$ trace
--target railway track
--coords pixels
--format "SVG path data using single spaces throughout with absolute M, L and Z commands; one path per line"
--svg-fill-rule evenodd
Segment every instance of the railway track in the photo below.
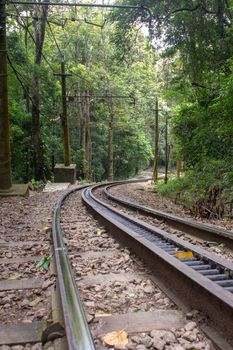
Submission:
M 139 350 L 156 349 L 184 349 L 180 344 L 190 347 L 191 343 L 193 348 L 200 349 L 212 349 L 199 331 L 195 322 L 189 322 L 173 302 L 162 292 L 150 271 L 125 248 L 121 246 L 101 227 L 93 220 L 91 215 L 87 213 L 81 202 L 81 194 L 73 192 L 64 204 L 62 212 L 62 230 L 73 270 L 74 278 L 77 283 L 90 329 L 94 337 L 97 350 L 108 349 L 110 345 L 103 338 L 106 333 L 125 330 L 128 334 L 128 342 L 127 346 L 122 345 L 119 347 L 112 344 L 111 348 L 118 349 L 135 349 Z M 181 336 L 182 331 L 189 341 Z
M 222 244 L 227 248 L 233 251 L 233 232 L 217 227 L 212 226 L 207 224 L 200 223 L 190 218 L 182 217 L 161 211 L 153 209 L 144 205 L 142 205 L 120 197 L 113 194 L 111 191 L 114 187 L 119 186 L 119 184 L 111 184 L 104 187 L 103 191 L 105 196 L 112 201 L 131 209 L 141 214 L 149 217 L 158 219 L 166 223 L 174 228 L 186 233 L 191 237 L 203 240 L 204 241 L 212 242 Z
M 190 309 L 200 310 L 209 319 L 209 323 L 218 329 L 226 338 L 230 346 L 224 344 L 222 349 L 230 349 L 233 342 L 232 330 L 233 312 L 233 264 L 169 234 L 122 213 L 100 201 L 93 195 L 93 191 L 99 186 L 88 187 L 83 190 L 82 199 L 95 216 L 113 233 L 117 235 L 117 239 L 121 241 L 129 247 L 150 266 L 159 285 L 176 300 L 178 299 Z M 59 283 L 64 316 L 67 341 L 70 349 L 95 349 L 96 346 L 92 338 L 77 288 L 75 275 L 67 258 L 66 249 L 62 240 L 62 231 L 59 220 L 62 205 L 69 194 L 61 199 L 56 208 L 53 224 L 53 231 L 55 246 L 55 253 Z M 127 325 L 130 319 L 134 328 L 132 316 L 128 315 Z M 99 254 L 105 256 L 106 250 L 101 250 Z M 115 319 L 119 328 L 125 322 L 118 324 L 119 320 Z M 169 318 L 175 317 L 170 315 L 166 320 L 167 323 Z M 111 275 L 111 280 L 117 277 Z M 86 255 L 91 257 L 91 252 Z M 131 284 L 129 279 L 126 284 Z M 82 260 L 85 254 L 81 254 Z M 94 278 L 95 283 L 99 280 Z M 75 194 L 76 190 L 70 193 Z M 152 319 L 155 316 L 151 314 Z M 103 318 L 100 317 L 102 323 Z
M 40 331 L 34 327 L 34 334 L 37 340 L 32 340 L 31 345 L 39 341 L 43 343 L 62 337 L 62 346 L 71 350 L 107 349 L 98 340 L 106 333 L 126 328 L 130 338 L 128 347 L 121 348 L 143 350 L 157 348 L 158 342 L 163 350 L 177 341 L 177 349 L 185 348 L 196 336 L 195 345 L 200 345 L 200 349 L 211 349 L 197 329 L 195 322 L 191 322 L 195 335 L 189 330 L 190 324 L 172 301 L 167 298 L 166 294 L 186 307 L 186 311 L 191 309 L 200 310 L 210 325 L 216 327 L 228 342 L 214 340 L 219 349 L 229 350 L 233 344 L 232 326 L 233 316 L 233 264 L 152 226 L 120 212 L 97 199 L 93 193 L 99 186 L 84 186 L 68 192 L 58 202 L 55 208 L 52 226 L 52 239 L 56 270 L 56 291 L 61 307 L 57 306 L 59 313 L 58 320 L 49 325 L 44 323 Z M 87 214 L 80 215 L 70 200 L 78 196 L 81 204 L 81 189 L 82 199 L 88 208 L 116 238 L 136 253 L 151 268 L 150 272 L 136 257 L 132 256 L 129 250 L 118 245 L 105 231 L 90 224 L 92 218 L 83 225 L 83 219 Z M 9 345 L 29 343 L 25 328 L 22 334 L 16 328 L 14 342 L 5 342 Z M 108 307 L 108 296 L 113 299 L 113 304 Z M 56 339 L 52 347 L 61 349 L 61 342 L 56 346 Z M 74 227 L 67 229 L 66 224 L 68 220 Z M 78 219 L 82 228 L 83 234 L 79 232 Z M 63 211 L 67 204 L 67 212 L 65 217 Z M 186 339 L 179 334 L 186 332 Z M 137 333 L 143 334 L 138 341 Z M 92 232 L 89 238 L 88 227 Z M 205 331 L 210 335 L 208 326 Z M 17 342 L 24 335 L 25 339 Z M 96 275 L 96 270 L 102 273 Z
M 143 222 L 121 212 L 100 201 L 94 195 L 92 191 L 100 187 L 96 186 L 91 189 L 87 188 L 83 193 L 83 200 L 96 217 L 101 221 L 103 225 L 116 235 L 118 239 L 131 248 L 149 265 L 154 272 L 156 276 L 167 290 L 170 290 L 189 307 L 200 310 L 214 323 L 216 327 L 224 333 L 230 343 L 233 344 L 232 326 L 233 322 L 233 264 L 210 253 L 201 248 L 186 242 L 166 232 Z

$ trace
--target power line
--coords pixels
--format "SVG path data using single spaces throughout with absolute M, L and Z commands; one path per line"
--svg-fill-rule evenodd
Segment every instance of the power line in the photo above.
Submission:
M 34 43 L 36 48 L 37 49 L 38 49 L 37 44 L 33 35 L 30 31 L 28 27 L 25 23 L 19 12 L 18 8 L 14 5 L 15 8 L 17 12 L 19 17 L 21 20 L 23 24 L 24 29 L 25 29 Z M 48 65 L 50 69 L 51 69 L 53 73 L 55 72 L 49 61 L 47 59 L 43 53 L 42 51 L 41 54 L 43 58 Z
M 65 3 L 51 2 L 47 4 L 50 6 L 57 6 L 64 7 L 62 6 L 73 7 L 82 7 L 103 8 L 109 8 L 128 9 L 132 9 L 141 10 L 147 12 L 149 16 L 148 20 L 149 24 L 149 32 L 153 31 L 152 30 L 152 18 L 153 18 L 151 10 L 147 7 L 143 5 L 129 5 L 105 4 L 85 3 L 87 4 L 79 3 Z M 7 1 L 8 4 L 31 5 L 35 6 L 36 5 L 44 6 L 44 3 L 39 2 L 23 1 Z
M 60 53 L 61 58 L 64 59 L 64 57 L 63 53 L 62 53 L 60 48 L 58 44 L 55 36 L 51 26 L 48 20 L 47 19 L 47 23 L 51 33 L 54 41 L 59 53 Z
M 102 24 L 94 23 L 89 21 L 86 17 L 82 19 L 79 18 L 77 19 L 73 17 L 70 18 L 66 17 L 62 17 L 58 19 L 60 22 L 56 22 L 51 19 L 49 19 L 49 23 L 51 23 L 59 26 L 59 25 L 63 27 L 65 26 L 66 22 L 70 21 L 71 22 L 80 22 L 98 27 L 99 27 L 102 29 L 105 25 L 107 20 L 105 19 Z M 42 17 L 36 16 L 17 15 L 14 13 L 7 12 L 6 15 L 6 16 L 14 18 L 29 19 L 31 19 L 35 21 L 39 21 L 42 20 Z M 62 21 L 65 23 L 60 23 Z
M 12 70 L 20 84 L 24 92 L 24 93 L 29 99 L 33 107 L 34 106 L 35 108 L 35 105 L 31 96 L 28 91 L 28 90 L 27 86 L 26 88 L 23 81 L 22 80 L 22 79 L 26 80 L 26 78 L 16 69 L 11 60 L 8 54 L 7 55 L 8 62 Z M 46 116 L 46 115 L 42 113 L 40 109 L 39 108 L 39 112 L 42 117 L 46 118 L 50 122 L 59 120 L 60 118 L 51 119 Z M 21 75 L 21 79 L 20 77 Z
M 25 79 L 21 73 L 17 71 L 17 70 L 12 63 L 10 58 L 8 54 L 7 55 L 8 62 L 14 73 L 21 86 L 25 93 L 27 93 L 27 89 L 24 85 L 24 84 L 21 79 L 22 77 L 24 79 Z M 32 103 L 32 101 L 31 96 L 28 93 L 28 96 Z M 20 77 L 21 75 L 21 78 Z
M 8 12 L 7 11 L 6 16 L 14 18 L 27 19 L 31 19 L 35 21 L 41 21 L 42 19 L 42 17 L 36 16 L 16 15 L 18 14 Z M 74 19 L 72 18 L 63 17 L 56 20 L 62 21 L 63 20 L 65 24 L 68 21 L 74 21 Z M 53 20 L 51 17 L 49 20 L 50 23 L 60 26 L 58 25 L 62 26 L 65 25 L 60 23 L 55 21 L 56 18 Z
M 104 4 L 86 3 L 87 4 L 79 3 L 70 3 L 66 2 L 66 3 L 53 2 L 49 2 L 48 5 L 53 6 L 59 6 L 78 7 L 87 7 L 106 8 L 113 8 L 132 9 L 142 9 L 149 10 L 148 8 L 142 5 L 118 5 Z M 29 5 L 43 5 L 45 4 L 40 2 L 22 1 L 6 1 L 8 5 L 9 4 Z

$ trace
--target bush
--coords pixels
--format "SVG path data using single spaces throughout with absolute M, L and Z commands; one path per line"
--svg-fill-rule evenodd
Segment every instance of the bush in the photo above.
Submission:
M 232 217 L 233 189 L 233 171 L 228 171 L 229 167 L 225 162 L 211 162 L 206 165 L 204 169 L 198 171 L 188 170 L 183 177 L 172 180 L 166 184 L 159 183 L 157 191 L 160 195 L 168 197 L 176 203 L 184 205 L 188 209 L 196 216 L 200 216 L 208 218 L 213 218 Z

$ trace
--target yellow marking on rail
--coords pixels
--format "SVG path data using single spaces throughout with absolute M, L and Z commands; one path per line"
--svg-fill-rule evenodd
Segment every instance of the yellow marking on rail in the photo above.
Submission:
M 185 252 L 181 252 L 177 251 L 175 255 L 177 257 L 175 258 L 182 259 L 186 259 L 191 258 L 193 257 L 193 253 L 190 251 Z

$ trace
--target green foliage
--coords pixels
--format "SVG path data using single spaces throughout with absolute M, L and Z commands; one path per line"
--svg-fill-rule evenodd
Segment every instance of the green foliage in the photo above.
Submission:
M 113 159 L 114 177 L 118 179 L 132 176 L 151 163 L 154 133 L 153 127 L 154 119 L 155 96 L 159 96 L 160 150 L 160 164 L 164 163 L 164 129 L 165 117 L 169 117 L 169 143 L 173 145 L 173 157 L 186 163 L 186 176 L 158 189 L 163 193 L 180 197 L 193 210 L 201 213 L 204 207 L 219 216 L 223 211 L 222 206 L 227 200 L 231 200 L 233 171 L 232 166 L 233 132 L 232 107 L 233 95 L 233 57 L 232 4 L 221 0 L 204 2 L 173 0 L 158 1 L 147 0 L 142 3 L 152 12 L 153 40 L 150 44 L 145 29 L 149 24 L 148 12 L 143 9 L 124 11 L 118 9 L 108 15 L 103 11 L 91 9 L 79 9 L 78 14 L 71 8 L 58 13 L 55 7 L 50 15 L 52 28 L 58 44 L 66 59 L 66 72 L 72 72 L 73 76 L 66 79 L 68 96 L 80 94 L 101 95 L 122 95 L 136 98 L 136 105 L 132 105 L 132 98 L 120 99 L 92 98 L 90 102 L 90 120 L 87 121 L 90 134 L 91 161 L 90 180 L 100 181 L 108 177 L 109 142 L 109 130 L 113 130 Z M 13 19 L 9 19 L 8 44 L 10 58 L 19 74 L 9 66 L 9 97 L 11 124 L 12 158 L 14 181 L 27 181 L 34 177 L 35 170 L 33 166 L 34 153 L 32 148 L 34 133 L 32 129 L 31 112 L 32 108 L 31 97 L 33 90 L 32 72 L 36 70 L 40 81 L 40 124 L 43 153 L 44 172 L 47 178 L 51 177 L 54 163 L 63 161 L 63 148 L 60 116 L 62 112 L 60 79 L 52 74 L 60 71 L 60 56 L 47 25 L 44 52 L 47 62 L 43 59 L 41 66 L 37 68 L 34 63 L 35 50 L 34 43 L 22 27 Z M 83 118 L 80 100 L 76 99 L 68 102 L 68 111 L 72 157 L 77 166 L 78 179 L 83 179 L 87 163 L 85 146 L 88 140 L 83 140 Z M 139 0 L 126 0 L 124 4 L 142 5 Z M 218 201 L 217 209 L 211 207 L 210 200 Z M 110 115 L 114 116 L 110 126 Z M 28 28 L 32 29 L 30 19 Z
M 114 154 L 115 175 L 117 179 L 123 179 L 132 176 L 137 175 L 140 169 L 144 168 L 148 166 L 152 157 L 151 147 L 149 142 L 146 138 L 140 131 L 140 130 L 132 127 L 132 128 L 124 130 L 119 130 L 116 134 L 116 139 L 117 145 Z M 122 142 L 117 142 L 119 138 Z
M 184 161 L 186 165 L 186 173 L 184 178 L 173 181 L 168 185 L 161 188 L 161 193 L 167 194 L 184 203 L 196 213 L 206 216 L 215 216 L 220 217 L 224 215 L 228 216 L 232 215 L 230 205 L 233 199 L 233 183 L 232 178 L 233 166 L 232 161 L 233 139 L 232 98 L 233 98 L 232 83 L 233 75 L 231 59 L 225 67 L 228 73 L 221 72 L 221 83 L 218 89 L 214 90 L 205 90 L 199 94 L 199 98 L 194 102 L 185 102 L 176 108 L 176 113 L 173 119 L 173 134 L 176 158 Z
M 227 60 L 233 53 L 233 49 L 230 43 L 232 39 L 232 8 L 226 1 L 218 0 L 211 0 L 207 2 L 187 1 L 180 0 L 176 1 L 171 0 L 159 1 L 148 0 L 142 3 L 148 7 L 152 14 L 153 37 L 156 41 L 156 45 L 163 53 L 163 57 L 170 57 L 178 52 L 181 56 L 184 72 L 195 82 L 201 83 L 204 79 L 208 79 L 210 83 L 213 76 L 213 72 Z M 149 16 L 140 10 L 133 10 L 128 13 L 124 13 L 120 10 L 116 10 L 110 16 L 111 20 L 116 22 L 117 33 L 115 41 L 119 48 L 122 52 L 129 51 L 129 44 L 125 49 L 125 42 L 120 38 L 125 37 L 127 38 L 131 29 L 140 23 L 149 26 Z M 140 0 L 124 1 L 124 4 L 131 4 L 141 6 Z M 122 4 L 122 1 L 117 2 Z
M 233 37 L 232 24 L 232 3 L 220 0 L 213 0 L 206 2 L 186 1 L 180 0 L 176 1 L 168 0 L 157 2 L 149 0 L 143 5 L 148 7 L 152 14 L 152 22 L 154 30 L 154 39 L 152 44 L 161 55 L 157 65 L 157 79 L 160 93 L 172 111 L 171 116 L 173 153 L 177 160 L 184 160 L 186 173 L 184 177 L 161 187 L 159 191 L 183 202 L 195 212 L 207 216 L 215 215 L 216 216 L 229 215 L 229 204 L 232 200 L 232 173 L 233 127 L 232 110 L 233 92 L 232 85 L 233 81 L 232 66 L 233 49 L 232 42 Z M 130 34 L 141 23 L 148 24 L 148 17 L 143 16 L 139 9 L 123 15 L 120 10 L 116 10 L 109 16 L 116 24 L 116 32 L 113 39 L 122 55 L 130 56 L 129 49 L 133 54 L 133 49 L 128 42 Z M 140 6 L 140 1 L 133 0 L 125 2 Z M 122 36 L 126 38 L 127 45 L 121 40 Z M 160 153 L 164 153 L 161 148 Z
M 44 188 L 45 184 L 43 181 L 38 181 L 33 178 L 34 179 L 30 179 L 32 180 L 30 181 L 33 186 L 35 190 L 40 191 Z
M 139 101 L 134 108 L 131 99 L 113 99 L 114 124 L 113 129 L 114 174 L 116 178 L 128 177 L 136 173 L 150 162 L 153 131 L 150 126 L 153 115 L 151 103 L 147 102 L 147 95 L 153 99 L 157 91 L 157 81 L 155 75 L 155 60 L 147 45 L 147 39 L 134 28 L 131 33 L 137 42 L 130 43 L 132 54 L 123 62 L 119 62 L 119 52 L 113 41 L 110 33 L 114 33 L 114 25 L 107 23 L 104 12 L 87 9 L 80 9 L 78 21 L 73 20 L 78 15 L 72 9 L 68 9 L 63 13 L 56 13 L 56 9 L 51 16 L 51 26 L 59 46 L 66 58 L 66 70 L 72 72 L 72 77 L 67 78 L 67 94 L 71 96 L 79 93 L 83 94 L 102 95 L 110 94 L 115 95 L 134 96 Z M 18 73 L 9 66 L 9 94 L 11 121 L 13 177 L 15 182 L 25 182 L 35 178 L 33 142 L 34 132 L 31 119 L 33 86 L 32 72 L 36 71 L 39 77 L 40 91 L 40 121 L 41 145 L 43 152 L 44 173 L 46 178 L 51 178 L 54 164 L 63 162 L 63 148 L 61 124 L 60 116 L 62 112 L 60 77 L 55 78 L 52 73 L 60 71 L 60 58 L 50 31 L 47 25 L 43 54 L 47 61 L 43 60 L 40 66 L 34 64 L 35 57 L 35 47 L 30 35 L 13 18 L 10 22 L 10 27 L 8 39 L 9 54 L 12 62 Z M 100 181 L 108 177 L 108 141 L 109 119 L 109 100 L 105 99 L 91 101 L 90 123 L 91 143 L 91 176 L 93 180 Z M 83 160 L 86 152 L 83 148 L 81 131 L 82 127 L 82 117 L 80 113 L 80 105 L 74 101 L 68 103 L 68 107 L 72 161 L 77 164 L 77 176 L 80 181 L 84 176 L 84 168 L 86 164 Z M 64 27 L 54 24 L 62 21 L 62 16 L 73 19 L 66 22 Z M 105 23 L 103 28 L 85 23 L 87 18 L 91 23 Z M 28 19 L 30 31 L 33 35 L 33 27 Z
M 206 162 L 206 167 L 193 170 L 186 171 L 185 176 L 171 180 L 166 184 L 160 183 L 157 189 L 157 191 L 160 195 L 168 197 L 174 201 L 175 203 L 182 204 L 191 211 L 194 215 L 198 215 L 209 218 L 220 218 L 224 216 L 229 217 L 231 216 L 231 204 L 233 200 L 233 180 L 232 171 L 229 171 L 230 165 L 223 161 L 213 161 L 211 162 Z
M 178 152 L 178 156 L 185 161 L 188 167 L 196 167 L 205 169 L 205 163 L 215 164 L 224 159 L 226 164 L 231 164 L 230 160 L 232 156 L 233 142 L 232 104 L 233 93 L 232 86 L 233 73 L 231 70 L 231 74 L 222 78 L 222 83 L 220 89 L 213 94 L 210 92 L 203 94 L 199 101 L 192 103 L 187 103 L 180 106 L 173 121 L 174 134 Z
M 46 256 L 42 257 L 38 264 L 35 266 L 38 268 L 48 270 L 49 268 L 52 257 L 52 255 L 48 255 L 50 256 Z

